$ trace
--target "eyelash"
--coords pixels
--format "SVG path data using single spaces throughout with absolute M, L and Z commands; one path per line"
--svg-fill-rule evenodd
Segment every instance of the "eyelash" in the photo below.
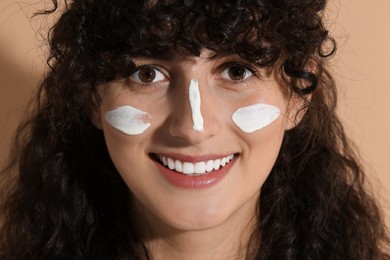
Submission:
M 245 86 L 249 83 L 255 78 L 260 78 L 259 70 L 252 65 L 247 63 L 239 62 L 229 62 L 221 65 L 218 69 L 219 76 L 216 78 L 224 81 L 224 85 L 228 84 L 229 85 L 236 88 L 241 85 Z M 151 64 L 143 64 L 136 67 L 131 73 L 128 79 L 132 81 L 129 84 L 133 87 L 140 87 L 144 88 L 148 86 L 154 86 L 158 87 L 160 85 L 169 78 L 166 73 L 164 69 L 157 65 Z M 227 79 L 223 77 L 222 73 L 229 73 L 225 71 L 234 67 L 241 67 L 250 72 L 252 74 L 247 77 L 242 79 L 235 80 L 233 79 Z M 151 82 L 144 82 L 139 79 L 140 75 L 135 73 L 140 73 L 142 69 L 149 69 L 147 68 L 154 70 L 155 74 L 160 73 L 159 77 L 163 76 L 165 78 L 160 79 L 153 83 L 154 78 Z
M 141 65 L 136 67 L 131 73 L 129 77 L 131 79 L 137 84 L 145 85 L 149 85 L 158 84 L 167 79 L 168 78 L 166 74 L 162 70 L 159 66 L 148 64 L 144 64 L 146 65 Z M 157 81 L 156 82 L 152 82 L 156 79 L 154 79 L 150 82 L 143 82 L 140 78 L 139 72 L 140 73 L 142 69 L 152 69 L 154 73 L 153 77 L 162 77 L 162 79 L 157 79 Z M 138 74 L 138 75 L 135 74 L 139 73 Z
M 261 78 L 260 72 L 257 68 L 250 64 L 241 62 L 229 62 L 222 65 L 220 71 L 220 76 L 226 70 L 235 66 L 238 67 L 242 67 L 249 71 L 251 74 L 250 76 L 241 80 L 225 79 L 221 76 L 219 78 L 224 81 L 226 81 L 226 83 L 236 87 L 240 85 L 245 85 L 249 83 L 256 78 Z

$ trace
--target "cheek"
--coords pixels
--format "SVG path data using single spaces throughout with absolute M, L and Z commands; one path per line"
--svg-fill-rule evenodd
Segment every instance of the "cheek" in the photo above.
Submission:
M 252 156 L 251 160 L 251 165 L 258 168 L 260 167 L 264 172 L 268 174 L 274 165 L 279 153 L 283 139 L 284 134 L 284 130 L 278 120 L 266 129 L 264 129 L 260 132 L 255 135 L 258 138 L 247 138 L 246 140 L 250 150 Z
M 113 127 L 118 130 L 128 135 L 138 135 L 143 133 L 149 128 L 151 124 L 149 123 L 150 115 L 147 113 L 131 106 L 122 106 L 113 110 L 105 112 L 104 117 L 107 122 Z
M 146 166 L 150 164 L 149 154 L 145 153 L 145 148 L 148 144 L 148 134 L 151 131 L 147 131 L 143 134 L 135 135 L 131 136 L 123 133 L 110 126 L 106 123 L 104 131 L 105 142 L 111 159 L 117 170 L 129 189 L 136 194 L 142 194 L 142 191 L 148 190 L 149 185 L 156 185 L 152 182 L 156 180 L 150 176 L 150 169 Z M 143 178 L 139 178 L 140 174 L 142 174 Z
M 235 111 L 232 116 L 232 120 L 236 125 L 239 128 L 245 133 L 251 133 L 259 130 L 269 125 L 274 121 L 280 116 L 280 110 L 278 107 L 271 105 L 259 103 L 256 104 L 240 108 Z
M 148 159 L 147 154 L 140 152 L 144 151 L 147 144 L 148 136 L 152 133 L 151 128 L 151 116 L 146 112 L 128 105 L 124 105 L 111 110 L 104 110 L 102 117 L 104 118 L 103 123 L 103 130 L 106 144 L 111 158 L 115 166 L 127 183 L 129 178 L 132 178 L 133 172 L 137 172 L 141 170 L 136 167 L 138 162 L 146 163 Z
M 250 134 L 242 133 L 240 134 L 241 138 L 245 143 L 241 157 L 240 165 L 243 173 L 240 177 L 241 178 L 242 186 L 246 188 L 250 194 L 259 190 L 269 175 L 274 165 L 280 151 L 284 133 L 281 119 L 275 121 L 270 125 L 260 131 Z
M 273 105 L 258 103 L 256 104 L 240 108 L 235 111 L 232 116 L 232 120 L 238 129 L 237 129 L 236 133 L 243 142 L 242 165 L 244 172 L 247 172 L 254 185 L 261 185 L 267 177 L 273 166 L 279 153 L 285 130 L 285 119 L 280 110 L 284 111 L 283 104 L 279 104 L 281 108 Z

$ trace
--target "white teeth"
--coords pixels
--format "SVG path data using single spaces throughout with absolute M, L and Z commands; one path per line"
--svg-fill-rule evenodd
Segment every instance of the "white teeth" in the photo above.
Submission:
M 188 162 L 184 162 L 183 165 L 183 173 L 186 174 L 193 174 L 194 172 L 194 167 L 193 163 Z
M 206 171 L 206 163 L 204 162 L 197 162 L 196 164 L 195 162 L 194 169 L 194 173 L 197 174 L 204 174 Z
M 166 157 L 162 157 L 162 161 L 164 166 L 167 166 L 167 158 Z
M 177 160 L 175 162 L 175 170 L 178 172 L 183 172 L 183 166 L 181 161 Z
M 229 163 L 234 157 L 234 155 L 230 155 L 220 159 L 204 161 L 194 163 L 188 162 L 184 162 L 167 157 L 159 155 L 157 157 L 162 164 L 172 170 L 188 175 L 200 175 L 212 172 L 213 170 L 217 170 Z
M 175 169 L 175 162 L 172 160 L 174 159 L 168 158 L 168 168 L 172 170 Z
M 220 164 L 221 160 L 219 159 L 218 159 L 214 161 L 214 170 L 216 170 L 220 168 L 221 162 Z
M 224 157 L 221 161 L 221 165 L 224 166 L 226 165 L 227 159 L 225 158 Z
M 214 164 L 213 160 L 208 160 L 210 161 L 207 161 L 206 167 L 206 171 L 209 172 L 211 172 L 214 168 Z

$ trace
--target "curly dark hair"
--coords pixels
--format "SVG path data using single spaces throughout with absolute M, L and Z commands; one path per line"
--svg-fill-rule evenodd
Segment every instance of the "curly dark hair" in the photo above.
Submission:
M 140 56 L 162 57 L 172 49 L 199 56 L 202 49 L 212 50 L 215 55 L 237 54 L 249 62 L 261 67 L 279 67 L 286 86 L 286 93 L 299 96 L 306 101 L 304 109 L 306 113 L 298 125 L 285 133 L 281 151 L 271 173 L 263 186 L 259 200 L 258 220 L 247 249 L 249 259 L 390 259 L 385 251 L 389 244 L 389 239 L 379 207 L 365 187 L 364 174 L 349 141 L 335 112 L 337 95 L 334 81 L 326 68 L 326 62 L 335 52 L 335 43 L 324 26 L 322 17 L 327 0 L 160 0 L 156 1 L 146 0 L 80 0 L 65 2 L 65 9 L 49 33 L 50 55 L 48 60 L 49 70 L 40 86 L 33 113 L 17 130 L 10 165 L 2 171 L 2 190 L 4 201 L 1 208 L 4 219 L 0 233 L 0 259 L 151 259 L 147 248 L 135 230 L 128 200 L 129 190 L 115 168 L 108 154 L 102 132 L 94 127 L 89 118 L 95 100 L 99 100 L 96 87 L 119 76 L 128 77 L 135 67 L 131 57 Z M 53 0 L 54 8 L 46 14 L 59 9 L 57 1 Z

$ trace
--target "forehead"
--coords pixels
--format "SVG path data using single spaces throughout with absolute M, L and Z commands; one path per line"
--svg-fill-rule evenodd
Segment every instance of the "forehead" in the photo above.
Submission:
M 199 56 L 204 48 L 218 55 L 238 54 L 242 57 L 263 63 L 273 63 L 279 55 L 280 49 L 267 38 L 272 26 L 263 26 L 272 21 L 263 17 L 264 5 L 251 1 L 130 1 L 125 1 L 111 1 L 105 4 L 91 6 L 92 10 L 87 12 L 97 14 L 89 17 L 83 22 L 89 24 L 87 37 L 91 39 L 91 43 L 95 45 L 94 49 L 103 52 L 125 52 L 133 56 L 143 56 L 168 58 L 172 51 Z

